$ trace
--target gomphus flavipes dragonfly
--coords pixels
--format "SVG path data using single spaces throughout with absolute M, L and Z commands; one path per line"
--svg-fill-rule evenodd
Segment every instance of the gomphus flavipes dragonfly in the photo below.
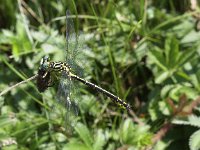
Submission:
M 50 57 L 46 56 L 42 58 L 38 72 L 37 85 L 38 89 L 40 92 L 44 92 L 47 88 L 53 85 L 54 80 L 52 76 L 52 74 L 57 73 L 61 74 L 61 75 L 58 87 L 57 96 L 58 101 L 62 103 L 67 109 L 67 111 L 71 111 L 69 110 L 74 109 L 75 113 L 77 113 L 76 107 L 77 105 L 77 101 L 74 101 L 72 97 L 71 90 L 73 86 L 73 80 L 79 81 L 88 86 L 105 95 L 110 98 L 115 102 L 128 110 L 131 108 L 128 104 L 118 97 L 104 89 L 84 79 L 73 73 L 72 69 L 74 68 L 72 67 L 78 67 L 74 64 L 76 63 L 75 58 L 77 53 L 78 37 L 75 31 L 73 26 L 73 22 L 72 18 L 68 17 L 70 16 L 70 14 L 68 10 L 66 13 L 66 43 L 67 47 L 66 52 L 66 58 L 65 62 L 61 62 L 61 61 L 58 62 L 50 61 Z M 75 41 L 75 44 L 72 45 L 71 40 Z M 73 104 L 74 108 L 71 108 Z

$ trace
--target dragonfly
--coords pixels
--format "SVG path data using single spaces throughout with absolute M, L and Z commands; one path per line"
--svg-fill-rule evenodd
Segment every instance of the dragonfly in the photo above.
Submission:
M 78 81 L 108 97 L 120 106 L 127 109 L 128 111 L 132 107 L 128 104 L 117 96 L 106 90 L 95 84 L 84 79 L 75 73 L 74 73 L 73 69 L 77 71 L 79 67 L 77 64 L 76 56 L 78 52 L 78 36 L 75 31 L 73 21 L 71 17 L 70 19 L 70 12 L 66 10 L 66 49 L 65 54 L 66 52 L 66 57 L 64 62 L 60 61 L 50 61 L 50 57 L 48 56 L 44 56 L 41 60 L 38 72 L 37 83 L 37 87 L 39 92 L 43 92 L 54 84 L 55 77 L 53 77 L 53 74 L 58 74 L 60 75 L 56 75 L 59 81 L 58 89 L 57 92 L 57 96 L 58 102 L 59 102 L 64 106 L 66 107 L 66 113 L 72 112 L 76 115 L 78 115 L 78 103 L 73 96 L 73 92 L 75 92 L 74 84 L 75 84 L 74 80 Z M 69 113 L 65 115 L 69 116 Z

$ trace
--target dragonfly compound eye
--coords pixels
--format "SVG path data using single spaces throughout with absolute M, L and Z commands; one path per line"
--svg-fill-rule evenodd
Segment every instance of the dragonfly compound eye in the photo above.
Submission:
M 48 56 L 44 56 L 41 60 L 39 69 L 46 70 L 48 69 L 49 65 L 49 60 L 50 60 Z

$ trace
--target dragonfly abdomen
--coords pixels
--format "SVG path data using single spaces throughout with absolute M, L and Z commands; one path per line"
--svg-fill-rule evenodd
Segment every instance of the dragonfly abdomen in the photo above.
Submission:
M 48 66 L 46 70 L 49 74 L 46 75 L 49 75 L 51 71 L 56 72 L 63 72 L 67 74 L 69 78 L 72 78 L 77 80 L 94 89 L 99 92 L 100 92 L 105 95 L 112 99 L 115 102 L 121 106 L 127 109 L 128 111 L 131 107 L 130 108 L 129 104 L 128 104 L 118 97 L 106 90 L 86 80 L 81 78 L 80 77 L 76 75 L 71 72 L 71 67 L 65 62 L 49 62 L 49 60 L 48 58 L 44 58 L 44 60 L 43 60 L 41 65 L 42 67 L 40 68 L 45 68 L 47 64 L 47 66 Z M 46 77 L 42 77 L 45 79 L 48 81 L 50 80 L 50 79 Z M 44 90 L 49 86 L 45 86 L 45 88 L 42 87 L 42 90 Z
M 115 102 L 121 106 L 127 109 L 128 110 L 131 108 L 130 105 L 125 102 L 118 97 L 106 90 L 86 80 L 79 77 L 79 76 L 72 74 L 70 74 L 70 77 L 79 81 L 98 91 L 98 92 L 102 92 L 100 93 L 104 94 L 109 97 Z

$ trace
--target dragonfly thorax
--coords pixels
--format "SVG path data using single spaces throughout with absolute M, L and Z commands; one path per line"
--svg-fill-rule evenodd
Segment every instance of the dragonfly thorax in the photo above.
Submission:
M 71 69 L 71 67 L 65 62 L 50 62 L 49 67 L 51 71 L 60 72 L 64 71 L 65 72 L 68 74 L 70 73 Z
M 71 69 L 71 67 L 65 62 L 59 62 L 61 61 L 57 62 L 53 62 L 53 61 L 51 62 L 49 57 L 48 56 L 44 56 L 41 61 L 40 64 L 40 65 L 39 69 L 47 72 L 52 72 L 52 71 L 56 72 L 60 72 L 65 71 L 67 73 L 69 73 Z

